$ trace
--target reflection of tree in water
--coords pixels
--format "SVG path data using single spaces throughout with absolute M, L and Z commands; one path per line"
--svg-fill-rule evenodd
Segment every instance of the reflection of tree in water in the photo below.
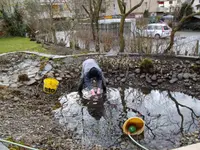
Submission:
M 182 133 L 184 129 L 184 117 L 180 110 L 180 107 L 184 107 L 190 110 L 191 112 L 192 124 L 190 126 L 194 123 L 195 123 L 194 119 L 194 115 L 197 119 L 198 118 L 200 117 L 193 111 L 194 110 L 189 107 L 185 105 L 181 104 L 174 98 L 170 92 L 171 91 L 168 91 L 168 95 L 171 100 L 175 103 L 177 110 L 177 111 L 181 118 L 181 122 L 180 131 Z
M 131 89 L 129 88 L 126 92 L 124 110 L 125 108 L 127 112 L 134 112 L 138 114 L 145 120 L 146 124 L 146 129 L 145 134 L 147 139 L 145 139 L 148 144 L 148 140 L 152 141 L 151 140 L 156 138 L 158 140 L 162 140 L 166 142 L 170 142 L 172 146 L 174 146 L 176 142 L 175 143 L 174 139 L 178 134 L 183 132 L 184 131 L 189 132 L 191 127 L 193 127 L 193 129 L 197 126 L 195 120 L 195 119 L 199 117 L 194 111 L 193 109 L 185 105 L 181 104 L 173 97 L 171 92 L 167 91 L 153 91 L 153 93 L 148 89 L 141 89 L 141 91 L 137 89 Z M 186 109 L 182 110 L 186 112 L 185 113 L 191 113 L 191 119 L 187 117 L 188 118 L 184 118 L 184 113 L 181 112 L 180 108 L 182 107 Z M 177 118 L 179 115 L 182 119 Z M 189 110 L 190 112 L 186 111 Z M 175 107 L 174 105 L 175 102 Z M 176 110 L 175 112 L 173 111 Z M 177 129 L 178 126 L 178 131 Z

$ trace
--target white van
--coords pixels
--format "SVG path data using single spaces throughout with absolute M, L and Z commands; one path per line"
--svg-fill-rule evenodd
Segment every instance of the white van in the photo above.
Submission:
M 148 24 L 148 25 L 143 28 L 145 29 L 139 30 L 138 29 L 138 33 L 140 36 L 149 37 L 155 37 L 156 39 L 169 37 L 171 34 L 172 29 L 166 24 L 164 23 L 154 23 L 152 24 Z

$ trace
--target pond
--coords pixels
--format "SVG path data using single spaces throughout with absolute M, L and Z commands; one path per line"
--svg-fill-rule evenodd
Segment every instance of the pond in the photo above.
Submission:
M 130 140 L 127 135 L 123 135 L 122 128 L 123 124 L 128 118 L 136 116 L 143 118 L 146 124 L 144 135 L 137 137 L 133 137 L 141 144 L 149 149 L 160 150 L 175 148 L 180 146 L 180 138 L 182 134 L 192 132 L 198 129 L 198 121 L 197 117 L 200 116 L 200 101 L 197 99 L 185 94 L 177 92 L 164 91 L 145 89 L 135 89 L 131 88 L 125 89 L 119 89 L 109 88 L 105 99 L 105 96 L 98 100 L 84 100 L 79 98 L 77 91 L 63 96 L 59 100 L 63 107 L 55 110 L 55 116 L 59 121 L 59 123 L 72 133 L 74 138 L 81 141 L 82 145 L 87 149 L 91 148 L 95 145 L 100 145 L 106 148 L 114 147 L 113 146 L 128 150 L 137 149 L 135 145 Z

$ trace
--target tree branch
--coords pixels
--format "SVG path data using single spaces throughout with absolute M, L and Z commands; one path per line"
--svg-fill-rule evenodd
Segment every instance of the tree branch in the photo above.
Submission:
M 122 5 L 122 1 L 120 0 L 118 0 L 118 4 L 121 14 L 125 14 L 123 13 L 124 11 Z
M 184 15 L 185 17 L 188 9 L 189 8 L 190 8 L 194 2 L 194 0 L 192 0 L 189 5 L 188 3 L 187 6 L 184 11 L 185 12 Z
M 125 15 L 126 16 L 127 16 L 133 11 L 142 5 L 142 4 L 144 0 L 141 0 L 140 3 L 139 3 L 130 9 Z
M 90 13 L 89 12 L 83 4 L 82 6 L 83 8 L 90 18 Z
M 181 124 L 180 131 L 183 132 L 183 125 L 184 119 L 183 115 L 180 111 L 179 104 L 175 98 L 171 95 L 170 91 L 168 91 L 168 95 L 171 100 L 175 103 L 177 110 L 177 111 L 181 118 Z

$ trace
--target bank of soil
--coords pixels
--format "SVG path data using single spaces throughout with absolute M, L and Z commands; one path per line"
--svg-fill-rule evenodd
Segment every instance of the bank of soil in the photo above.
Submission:
M 87 56 L 77 57 L 77 56 L 61 59 L 48 59 L 31 54 L 17 53 L 0 57 L 0 102 L 1 106 L 0 111 L 0 138 L 8 138 L 12 137 L 15 141 L 22 141 L 28 145 L 42 149 L 81 149 L 81 142 L 74 139 L 72 141 L 72 134 L 62 128 L 54 118 L 52 111 L 60 106 L 58 100 L 58 98 L 64 94 L 72 91 L 76 91 L 81 70 L 81 62 L 87 58 L 93 58 L 97 60 L 102 68 L 107 81 L 107 86 L 120 88 L 130 87 L 137 88 L 146 87 L 154 89 L 169 90 L 175 92 L 182 92 L 200 99 L 200 72 L 199 74 L 200 61 L 196 59 L 192 59 L 165 58 L 161 57 L 147 58 L 152 60 L 153 67 L 141 68 L 144 57 L 134 56 L 135 57 L 121 56 L 112 57 L 98 56 Z M 48 95 L 42 92 L 43 79 L 47 77 L 54 77 L 58 79 L 60 83 L 57 93 L 53 95 Z M 29 81 L 19 81 L 19 76 L 23 74 L 28 74 Z M 45 65 L 50 64 L 53 68 L 45 72 Z M 186 137 L 183 142 L 190 144 L 198 141 L 187 142 L 187 138 Z M 42 72 L 46 73 L 43 77 L 37 75 Z M 97 145 L 94 149 L 101 149 Z

